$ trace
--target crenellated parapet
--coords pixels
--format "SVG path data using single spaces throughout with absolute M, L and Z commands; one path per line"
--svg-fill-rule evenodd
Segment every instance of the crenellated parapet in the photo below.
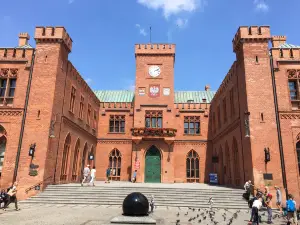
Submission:
M 93 99 L 94 103 L 99 106 L 100 105 L 100 101 L 99 100 L 89 86 L 76 69 L 70 61 L 68 63 L 68 74 L 76 83 L 77 81 L 77 87 L 78 87 L 82 88 L 85 92 L 89 94 L 90 99 Z
M 32 58 L 34 51 L 34 49 L 32 48 L 28 49 L 18 48 L 0 48 L 0 61 L 17 62 L 27 62 L 27 65 L 30 66 L 31 64 Z
M 270 27 L 268 26 L 249 26 L 251 27 L 245 26 L 240 26 L 232 42 L 233 44 L 233 48 L 234 52 L 237 52 L 240 47 L 242 43 L 247 42 L 258 42 L 267 41 L 271 39 Z
M 65 46 L 70 53 L 72 49 L 72 40 L 64 27 L 36 27 L 35 32 L 35 39 L 37 44 L 40 43 L 61 43 L 65 45 Z
M 176 45 L 174 44 L 136 44 L 135 47 L 135 55 L 146 55 L 150 54 L 167 55 L 175 55 L 175 49 Z
M 228 85 L 237 74 L 236 69 L 237 71 L 237 62 L 235 61 L 231 67 L 229 71 L 223 80 L 215 95 L 214 94 L 214 98 L 213 97 L 212 102 L 213 102 L 215 98 L 216 99 L 221 95 L 222 95 L 223 92 L 226 91 Z

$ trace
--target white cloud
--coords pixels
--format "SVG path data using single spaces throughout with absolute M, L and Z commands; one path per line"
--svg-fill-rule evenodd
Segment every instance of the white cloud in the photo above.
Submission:
M 188 23 L 188 19 L 177 18 L 177 20 L 175 22 L 176 26 L 180 28 L 182 28 L 186 27 Z
M 142 28 L 140 24 L 137 24 L 135 25 L 137 29 L 138 29 L 140 34 L 144 36 L 147 36 L 147 33 L 144 28 Z
M 205 0 L 137 0 L 138 3 L 143 5 L 151 9 L 157 10 L 161 9 L 163 12 L 164 16 L 167 20 L 170 15 L 175 15 L 184 12 L 194 12 L 198 7 L 202 8 L 206 2 Z
M 94 81 L 90 78 L 86 78 L 85 80 L 87 84 L 90 84 Z
M 261 12 L 268 12 L 269 10 L 269 5 L 263 0 L 254 0 L 255 10 Z

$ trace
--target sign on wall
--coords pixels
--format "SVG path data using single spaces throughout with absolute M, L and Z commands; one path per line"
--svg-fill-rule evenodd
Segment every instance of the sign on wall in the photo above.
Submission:
M 146 91 L 145 92 L 145 88 L 139 88 L 138 92 L 139 91 L 138 95 L 139 93 L 139 96 L 144 96 Z
M 149 85 L 149 97 L 155 98 L 160 96 L 160 85 Z

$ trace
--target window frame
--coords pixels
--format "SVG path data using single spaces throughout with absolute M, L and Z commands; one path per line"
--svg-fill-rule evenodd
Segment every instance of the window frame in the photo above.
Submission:
M 162 129 L 163 127 L 163 111 L 161 110 L 146 110 L 145 115 L 145 128 L 156 129 Z M 153 126 L 153 121 L 155 124 L 155 126 Z M 147 126 L 148 123 L 151 125 Z M 148 120 L 149 122 L 147 122 Z
M 0 78 L 0 85 L 1 83 L 0 89 L 0 93 L 3 93 L 3 96 L 0 96 L 0 106 L 4 106 L 9 105 L 9 106 L 13 105 L 13 102 L 15 97 L 15 93 L 17 85 L 17 78 L 15 77 L 4 77 Z M 2 81 L 6 81 L 5 86 L 2 86 Z M 12 81 L 15 81 L 15 83 L 14 87 L 12 87 Z M 11 91 L 13 90 L 13 95 L 11 95 Z
M 84 97 L 82 94 L 80 100 L 79 115 L 79 119 L 83 120 L 84 115 L 83 111 L 84 113 Z
M 76 89 L 73 85 L 71 89 L 70 103 L 69 107 L 69 111 L 74 114 L 75 106 L 76 93 Z
M 91 118 L 92 108 L 91 104 L 88 104 L 87 115 L 87 125 L 90 126 L 91 122 Z
M 125 133 L 126 123 L 126 119 L 125 115 L 110 115 L 109 122 L 109 133 Z M 112 124 L 114 125 L 111 125 Z M 123 125 L 125 126 L 122 126 Z
M 200 116 L 184 116 L 184 135 L 198 136 L 201 135 L 201 120 Z M 186 123 L 188 125 L 187 128 L 185 127 Z M 193 124 L 193 127 L 191 127 L 191 124 Z M 198 129 L 196 125 L 196 124 L 198 124 Z M 186 133 L 186 128 L 187 129 L 188 132 Z M 197 131 L 197 130 L 199 130 L 198 134 Z M 190 131 L 192 130 L 193 132 Z

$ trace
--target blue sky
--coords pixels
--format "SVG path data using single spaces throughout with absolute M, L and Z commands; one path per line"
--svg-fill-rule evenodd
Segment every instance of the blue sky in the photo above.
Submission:
M 13 0 L 1 2 L 0 26 L 1 30 L 0 39 L 0 46 L 7 47 L 17 46 L 19 32 L 29 32 L 33 38 L 34 26 L 65 26 L 73 41 L 73 50 L 69 57 L 80 73 L 88 82 L 93 89 L 103 89 L 107 90 L 130 89 L 134 88 L 135 72 L 134 43 L 149 43 L 149 27 L 152 26 L 152 42 L 159 43 L 171 42 L 176 44 L 175 85 L 175 90 L 204 90 L 205 84 L 210 84 L 213 90 L 216 90 L 233 63 L 235 56 L 232 50 L 232 39 L 239 25 L 270 25 L 272 35 L 288 35 L 288 43 L 300 45 L 299 13 L 300 7 L 300 0 L 147 0 Z M 34 46 L 34 41 L 32 37 L 30 43 Z

